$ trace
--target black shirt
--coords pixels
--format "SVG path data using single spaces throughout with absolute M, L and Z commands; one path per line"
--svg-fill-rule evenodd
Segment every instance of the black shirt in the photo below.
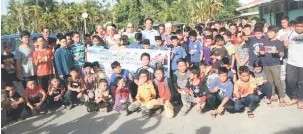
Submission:
M 190 89 L 190 90 L 194 95 L 194 97 L 199 97 L 206 96 L 206 92 L 207 90 L 206 85 L 204 81 L 200 80 L 200 83 L 197 85 L 193 85 L 192 81 L 188 81 L 187 86 L 186 84 L 186 88 Z
M 15 71 L 16 69 L 14 57 L 14 54 L 11 53 L 7 55 L 1 55 L 1 64 L 4 65 L 4 68 L 1 68 L 1 79 L 4 81 L 11 82 L 16 80 L 17 79 Z

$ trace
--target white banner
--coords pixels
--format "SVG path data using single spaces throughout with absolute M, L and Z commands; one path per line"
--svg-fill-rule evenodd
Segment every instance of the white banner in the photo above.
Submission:
M 165 73 L 165 75 L 169 77 L 170 63 L 170 51 L 146 49 L 129 49 L 111 50 L 96 48 L 88 48 L 87 59 L 88 62 L 93 62 L 98 61 L 101 67 L 101 68 L 105 69 L 106 74 L 110 77 L 112 73 L 111 62 L 112 64 L 115 60 L 116 61 L 120 62 L 122 69 L 126 69 L 130 71 L 131 73 L 135 74 L 136 70 L 141 67 L 142 67 L 141 59 L 141 54 L 146 52 L 150 54 L 151 58 L 150 65 L 151 67 L 155 68 L 156 63 L 161 63 L 163 66 Z

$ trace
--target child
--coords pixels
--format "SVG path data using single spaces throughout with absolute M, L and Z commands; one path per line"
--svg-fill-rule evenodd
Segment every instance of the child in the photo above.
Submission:
M 210 107 L 210 108 L 214 110 L 211 115 L 215 118 L 217 114 L 223 114 L 225 109 L 229 112 L 233 112 L 234 108 L 234 104 L 232 100 L 233 87 L 233 83 L 228 79 L 228 72 L 227 68 L 223 67 L 220 67 L 218 70 L 219 77 L 214 79 L 215 80 L 211 81 L 209 89 L 209 93 L 207 96 L 207 101 Z
M 1 77 L 2 85 L 5 85 L 6 83 L 13 82 L 13 83 L 17 82 L 16 71 L 15 73 L 16 67 L 14 66 L 16 66 L 14 58 L 14 54 L 11 53 L 12 50 L 10 46 L 7 45 L 6 47 L 5 45 L 3 49 L 4 51 L 1 56 Z
M 66 97 L 69 103 L 69 105 L 67 107 L 68 111 L 69 110 L 73 108 L 73 104 L 75 103 L 76 99 L 80 99 L 81 102 L 85 102 L 86 101 L 84 95 L 84 83 L 81 77 L 80 78 L 80 73 L 78 69 L 76 67 L 72 67 L 70 73 L 70 77 L 68 79 L 68 83 L 67 85 L 68 89 L 66 93 Z
M 100 62 L 95 61 L 97 62 L 93 62 L 92 65 L 93 71 L 96 76 L 96 82 L 101 81 L 99 80 L 104 79 L 108 80 L 108 77 L 105 72 L 104 69 L 101 69 L 99 63 Z
M 237 66 L 237 70 L 238 70 L 240 66 L 247 66 L 248 64 L 249 57 L 249 53 L 248 46 L 243 38 L 244 38 L 244 36 L 241 32 L 239 35 L 238 33 L 237 40 L 239 43 L 236 48 L 235 58 L 236 60 Z
M 112 76 L 111 74 L 110 81 L 111 93 L 114 94 L 115 94 L 115 89 L 119 86 L 117 85 L 116 84 L 116 78 L 118 77 L 122 77 L 126 82 L 128 88 L 131 81 L 133 81 L 133 77 L 131 73 L 126 69 L 122 69 L 120 63 L 118 61 L 114 61 L 111 65 L 111 67 L 113 71 Z
M 226 48 L 224 47 L 223 46 L 224 42 L 224 38 L 220 35 L 217 35 L 215 38 L 215 46 L 211 51 L 211 55 L 210 59 L 211 57 L 213 64 L 214 67 L 218 69 L 221 66 L 222 62 L 223 61 L 221 61 L 223 57 L 227 57 L 228 56 L 228 52 Z
M 52 83 L 48 86 L 48 93 L 47 91 L 48 97 L 48 105 L 50 109 L 54 108 L 54 104 L 55 105 L 59 106 L 58 105 L 62 106 L 63 104 L 63 96 L 65 92 L 65 86 L 61 84 L 59 79 L 55 78 L 53 78 L 49 81 Z
M 130 89 L 128 87 L 126 82 L 124 78 L 120 76 L 119 75 L 116 79 L 116 83 L 117 87 L 115 91 L 115 103 L 113 107 L 114 110 L 123 111 L 127 110 L 125 111 L 127 112 L 126 115 L 128 115 L 128 109 L 127 111 L 128 102 L 133 103 L 133 99 L 132 98 Z
M 149 75 L 147 76 L 149 76 L 149 80 L 152 80 L 154 78 L 153 73 L 154 73 L 154 69 L 150 67 L 150 54 L 146 53 L 143 53 L 141 56 L 141 61 L 143 65 L 142 67 L 138 68 L 135 74 L 134 81 L 137 85 L 140 85 L 141 84 L 139 80 L 139 74 L 140 74 L 139 72 L 143 69 L 147 70 L 149 71 Z
M 162 37 L 160 36 L 155 36 L 156 46 L 152 48 L 154 49 L 157 50 L 168 50 L 168 48 L 163 45 L 162 42 Z
M 224 38 L 225 43 L 224 47 L 227 49 L 228 53 L 228 58 L 230 59 L 231 63 L 229 63 L 230 67 L 233 68 L 235 63 L 235 50 L 236 52 L 234 44 L 231 43 L 231 36 L 232 36 L 231 32 L 227 31 L 226 31 L 223 36 Z
M 86 91 L 89 98 L 89 99 L 93 99 L 94 97 L 94 91 L 96 88 L 97 83 L 96 79 L 96 75 L 93 73 L 92 72 L 92 63 L 88 62 L 86 62 L 83 67 L 84 67 L 84 86 Z
M 99 48 L 104 49 L 105 47 L 104 48 L 105 45 L 103 41 L 102 41 L 98 35 L 94 35 L 92 38 L 92 44 L 91 48 Z
M 258 85 L 258 89 L 261 93 L 260 98 L 264 98 L 262 97 L 266 96 L 265 101 L 268 105 L 268 106 L 272 106 L 271 104 L 271 100 L 270 100 L 272 96 L 272 86 L 271 84 L 267 82 L 267 79 L 265 73 L 263 72 L 263 68 L 261 60 L 256 60 L 258 61 L 255 61 L 253 65 L 254 69 L 254 76 L 256 81 Z
M 84 44 L 80 42 L 80 34 L 78 32 L 74 32 L 72 36 L 73 43 L 70 47 L 71 51 L 72 50 L 74 58 L 74 66 L 80 69 L 82 68 L 85 62 L 85 54 L 86 48 Z
M 269 28 L 268 26 L 268 31 L 267 33 L 269 40 L 265 40 L 264 45 L 265 54 L 262 54 L 262 62 L 264 65 L 264 71 L 267 77 L 268 82 L 274 85 L 272 91 L 273 94 L 275 94 L 275 88 L 277 89 L 280 102 L 279 101 L 279 106 L 282 107 L 286 106 L 286 103 L 284 99 L 285 95 L 285 94 L 281 79 L 280 78 L 281 68 L 280 57 L 283 57 L 284 55 L 284 47 L 281 41 L 276 38 L 277 34 L 278 30 L 279 32 L 279 27 L 275 26 L 270 26 Z M 272 99 L 276 99 L 273 97 L 272 95 Z
M 188 82 L 189 78 L 189 72 L 187 70 L 188 66 L 186 60 L 187 59 L 179 59 L 177 63 L 178 63 L 178 70 L 174 72 L 173 77 L 173 85 L 175 89 L 176 89 L 179 94 L 181 94 L 181 98 L 183 105 L 183 110 L 181 111 L 185 111 L 182 113 L 186 113 L 189 109 L 189 107 L 188 103 L 185 102 L 183 98 L 185 98 L 186 95 L 184 90 L 185 90 L 187 82 Z M 180 98 L 176 98 L 179 96 L 174 96 L 175 98 L 175 100 L 180 101 Z
M 112 98 L 110 94 L 110 91 L 107 89 L 109 89 L 107 80 L 103 79 L 102 78 L 99 82 L 98 87 L 95 91 L 95 102 L 97 105 L 98 110 L 101 112 L 108 112 L 108 108 L 110 104 L 111 101 L 112 103 Z
M 239 112 L 243 111 L 246 106 L 247 110 L 247 113 L 249 118 L 254 118 L 254 116 L 253 112 L 260 100 L 259 96 L 256 94 L 255 93 L 257 89 L 257 84 L 254 78 L 250 77 L 249 70 L 250 69 L 246 66 L 241 66 L 239 69 L 240 79 L 235 83 L 233 92 L 235 100 L 235 112 Z
M 226 67 L 228 70 L 228 77 L 234 84 L 236 82 L 237 78 L 237 74 L 235 70 L 231 68 L 229 64 L 230 63 L 229 60 L 230 62 L 229 58 L 225 57 L 222 59 L 222 63 L 221 67 Z
M 36 115 L 37 114 L 40 112 L 45 112 L 47 105 L 46 107 L 45 100 L 47 99 L 47 95 L 43 89 L 37 85 L 36 84 L 35 80 L 28 80 L 27 83 L 27 87 L 24 91 L 24 94 L 23 94 L 26 105 L 25 108 L 28 112 L 30 114 Z
M 136 101 L 129 106 L 128 109 L 128 110 L 132 112 L 141 107 L 142 111 L 142 116 L 146 118 L 149 118 L 150 116 L 150 109 L 154 108 L 150 106 L 153 106 L 156 96 L 156 92 L 152 83 L 150 81 L 149 83 L 150 73 L 148 70 L 144 69 L 142 69 L 139 74 L 139 79 L 140 83 L 138 86 L 138 91 L 136 97 Z
M 189 81 L 188 81 L 184 91 L 185 91 L 186 95 L 182 100 L 182 102 L 186 102 L 190 107 L 191 103 L 197 104 L 196 105 L 197 111 L 200 112 L 202 111 L 205 106 L 206 98 L 206 87 L 205 82 L 200 79 L 200 71 L 198 67 L 193 67 L 189 69 Z M 189 111 L 181 111 L 184 112 L 183 115 L 187 115 L 185 114 Z
M 164 73 L 163 68 L 157 68 L 155 71 L 155 79 L 153 80 L 154 84 L 155 87 L 158 94 L 158 97 L 153 107 L 160 106 L 162 106 L 163 104 L 164 108 L 165 116 L 170 119 L 171 118 L 173 118 L 174 114 L 174 109 L 171 103 L 170 102 L 172 97 L 171 97 L 174 92 L 174 90 L 171 83 L 170 79 L 164 76 Z
M 210 59 L 211 53 L 211 48 L 213 44 L 213 37 L 210 35 L 208 35 L 204 38 L 205 42 L 203 46 L 203 52 L 204 56 L 203 60 L 206 61 L 206 62 L 211 64 L 212 62 L 211 57 Z
M 143 36 L 141 32 L 139 32 L 135 34 L 135 38 L 136 42 L 132 43 L 129 47 L 129 48 L 142 49 L 143 47 L 141 40 L 142 42 L 142 36 Z
M 27 31 L 22 31 L 20 34 L 20 36 L 22 43 L 16 50 L 15 58 L 16 62 L 16 70 L 17 76 L 19 80 L 23 81 L 23 86 L 26 87 L 26 82 L 31 79 L 37 80 L 36 79 L 36 75 L 35 68 L 33 60 L 33 54 L 34 50 L 30 45 L 30 33 Z
M 143 49 L 150 49 L 151 47 L 150 48 L 150 43 L 149 39 L 144 39 L 143 42 Z
M 248 45 L 249 55 L 248 66 L 250 70 L 253 70 L 253 65 L 254 61 L 259 60 L 261 55 L 262 55 L 266 52 L 264 52 L 264 48 L 263 43 L 264 45 L 263 32 L 263 28 L 259 26 L 256 26 L 254 29 L 254 33 L 255 37 L 248 38 Z M 249 33 L 245 33 L 245 36 L 249 36 Z
M 109 48 L 111 50 L 117 50 L 121 49 L 126 48 L 123 44 L 122 46 L 121 40 L 121 36 L 119 34 L 115 34 L 117 35 L 114 35 L 114 42 L 116 43 Z
M 52 77 L 54 73 L 53 60 L 54 56 L 51 49 L 47 49 L 44 44 L 45 41 L 43 37 L 41 36 L 37 38 L 37 42 L 39 47 L 34 51 L 33 56 L 33 60 L 37 68 L 37 72 L 38 80 L 39 84 L 44 91 L 47 92 L 50 78 Z
M 188 53 L 186 53 L 184 48 L 179 46 L 178 42 L 178 38 L 175 36 L 173 36 L 171 37 L 172 43 L 174 47 L 171 52 L 172 52 L 171 55 L 171 66 L 172 66 L 171 68 L 173 72 L 177 70 L 177 61 L 182 58 L 186 58 L 187 54 Z
M 91 45 L 91 36 L 89 34 L 85 34 L 83 38 L 83 42 L 86 48 L 90 47 Z
M 24 107 L 24 100 L 21 95 L 17 92 L 15 87 L 13 83 L 7 83 L 5 86 L 5 91 L 4 96 L 5 100 L 6 101 L 2 102 L 2 106 L 7 105 L 7 108 L 5 108 L 1 109 L 6 111 L 0 111 L 2 112 L 6 112 L 7 114 L 6 118 L 7 117 L 11 117 L 13 120 L 17 120 L 19 118 L 22 111 Z
M 192 30 L 189 34 L 190 38 L 190 42 L 188 48 L 189 46 L 189 54 L 191 55 L 190 58 L 190 62 L 193 63 L 199 63 L 202 59 L 203 61 L 203 48 L 201 43 L 198 39 L 197 41 L 197 32 L 193 30 L 193 32 Z

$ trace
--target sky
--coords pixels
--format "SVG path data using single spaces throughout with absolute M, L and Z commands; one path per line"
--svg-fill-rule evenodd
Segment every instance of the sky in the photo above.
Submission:
M 1 15 L 3 15 L 7 14 L 7 12 L 8 0 L 1 0 Z M 65 2 L 74 2 L 79 3 L 77 2 L 82 2 L 85 0 L 62 0 Z M 239 0 L 241 4 L 242 3 L 247 3 L 252 1 L 254 0 Z M 58 1 L 62 1 L 60 0 L 55 0 Z

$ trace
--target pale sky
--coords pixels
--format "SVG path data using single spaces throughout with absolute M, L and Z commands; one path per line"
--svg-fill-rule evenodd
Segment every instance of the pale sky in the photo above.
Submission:
M 1 15 L 6 14 L 7 14 L 7 12 L 8 0 L 1 0 Z M 65 2 L 74 2 L 79 3 L 77 2 L 82 2 L 85 0 L 62 0 Z M 247 3 L 252 1 L 254 0 L 239 0 L 241 4 L 242 3 Z M 55 0 L 58 1 L 62 1 L 60 0 Z

